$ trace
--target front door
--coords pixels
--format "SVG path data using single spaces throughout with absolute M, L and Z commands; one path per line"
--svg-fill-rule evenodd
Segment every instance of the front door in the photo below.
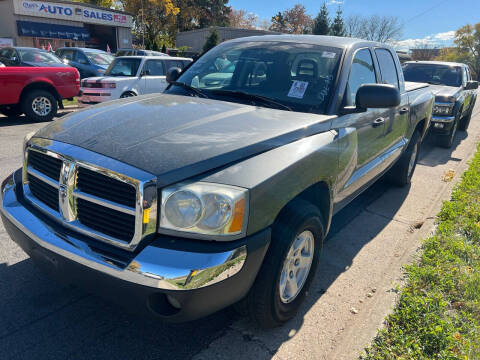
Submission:
M 162 60 L 152 59 L 145 61 L 142 73 L 144 84 L 143 94 L 154 93 L 158 93 L 162 92 L 167 86 L 164 64 L 163 64 Z
M 366 112 L 341 116 L 337 120 L 341 123 L 338 127 L 347 132 L 349 147 L 356 150 L 356 164 L 348 164 L 348 172 L 341 182 L 338 201 L 343 201 L 353 196 L 378 174 L 380 165 L 379 160 L 384 148 L 385 124 L 385 116 L 384 109 L 368 109 Z M 345 106 L 355 106 L 355 100 L 356 94 L 361 85 L 366 84 L 373 84 L 377 83 L 377 78 L 374 64 L 371 52 L 368 48 L 357 50 L 354 57 L 345 94 Z M 350 145 L 355 142 L 357 145 Z

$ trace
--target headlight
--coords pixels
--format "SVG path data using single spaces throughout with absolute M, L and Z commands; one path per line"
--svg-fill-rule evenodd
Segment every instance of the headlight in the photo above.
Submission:
M 247 217 L 247 207 L 248 193 L 246 189 L 220 184 L 199 182 L 188 184 L 179 184 L 162 190 L 162 197 L 160 219 L 160 232 L 167 232 L 176 231 L 215 236 L 241 235 L 245 230 Z
M 453 110 L 454 104 L 435 104 L 433 109 L 433 113 L 436 115 L 441 115 L 446 116 L 451 115 Z

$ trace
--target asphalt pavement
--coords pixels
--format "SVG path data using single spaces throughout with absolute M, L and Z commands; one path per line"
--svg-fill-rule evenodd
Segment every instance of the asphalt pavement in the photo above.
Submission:
M 255 329 L 251 323 L 227 309 L 204 319 L 190 323 L 173 325 L 135 316 L 129 309 L 121 308 L 72 286 L 66 287 L 58 284 L 39 272 L 27 255 L 11 240 L 0 222 L 0 359 L 193 359 L 352 359 L 370 341 L 395 300 L 395 285 L 402 282 L 401 266 L 412 259 L 419 246 L 421 239 L 429 234 L 434 225 L 434 216 L 440 207 L 442 199 L 448 199 L 452 186 L 466 167 L 480 136 L 480 108 L 478 104 L 468 132 L 458 132 L 453 149 L 438 149 L 428 137 L 422 146 L 419 164 L 410 187 L 402 189 L 393 188 L 384 181 L 379 181 L 336 216 L 323 252 L 321 265 L 305 305 L 298 317 L 281 328 L 267 331 Z M 30 123 L 24 117 L 8 118 L 0 117 L 0 180 L 21 165 L 22 157 L 21 151 L 23 137 L 29 132 L 41 128 L 46 123 Z M 446 174 L 454 172 L 452 182 Z

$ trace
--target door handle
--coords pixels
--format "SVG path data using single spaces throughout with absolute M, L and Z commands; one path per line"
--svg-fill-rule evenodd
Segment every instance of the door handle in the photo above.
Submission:
M 385 123 L 385 119 L 382 117 L 375 119 L 372 124 L 372 127 L 377 127 L 383 125 Z
M 404 114 L 408 112 L 409 112 L 409 108 L 408 107 L 404 107 L 400 109 L 399 112 L 400 114 Z

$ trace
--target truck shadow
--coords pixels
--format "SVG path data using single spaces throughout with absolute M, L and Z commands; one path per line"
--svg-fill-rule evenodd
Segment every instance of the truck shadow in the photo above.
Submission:
M 168 324 L 152 319 L 145 319 L 130 314 L 124 309 L 84 292 L 78 288 L 59 285 L 38 271 L 30 258 L 11 265 L 0 263 L 0 346 L 3 358 L 42 359 L 103 359 L 107 358 L 126 359 L 189 359 L 225 333 L 233 322 L 241 320 L 242 326 L 263 339 L 269 337 L 266 345 L 271 356 L 303 326 L 305 314 L 318 302 L 331 286 L 352 264 L 357 254 L 390 223 L 409 193 L 409 188 L 393 188 L 387 181 L 380 179 L 334 217 L 331 229 L 325 243 L 319 268 L 306 301 L 298 315 L 282 327 L 266 331 L 255 329 L 251 323 L 245 321 L 231 309 L 226 309 L 201 320 L 184 324 Z M 445 163 L 451 156 L 453 149 L 438 149 L 429 140 L 422 145 L 420 163 L 427 166 Z M 387 210 L 372 222 L 368 207 L 383 196 L 388 204 Z M 7 235 L 0 232 L 0 240 L 4 240 L 2 247 L 8 253 L 15 253 L 20 251 L 15 245 L 7 243 Z M 248 345 L 253 336 L 244 336 L 239 332 L 240 341 Z M 355 222 L 355 232 L 344 230 L 346 225 Z M 442 151 L 441 156 L 429 155 L 432 151 Z M 463 139 L 460 132 L 456 139 L 457 146 Z M 238 354 L 232 358 L 242 358 Z
M 3 127 L 16 126 L 21 125 L 25 125 L 39 123 L 44 123 L 46 124 L 50 122 L 34 121 L 28 119 L 23 115 L 19 116 L 15 116 L 7 117 L 0 115 L 0 128 Z M 74 111 L 72 110 L 66 109 L 64 110 L 59 110 L 57 116 L 53 119 L 55 120 L 59 118 L 72 112 Z

